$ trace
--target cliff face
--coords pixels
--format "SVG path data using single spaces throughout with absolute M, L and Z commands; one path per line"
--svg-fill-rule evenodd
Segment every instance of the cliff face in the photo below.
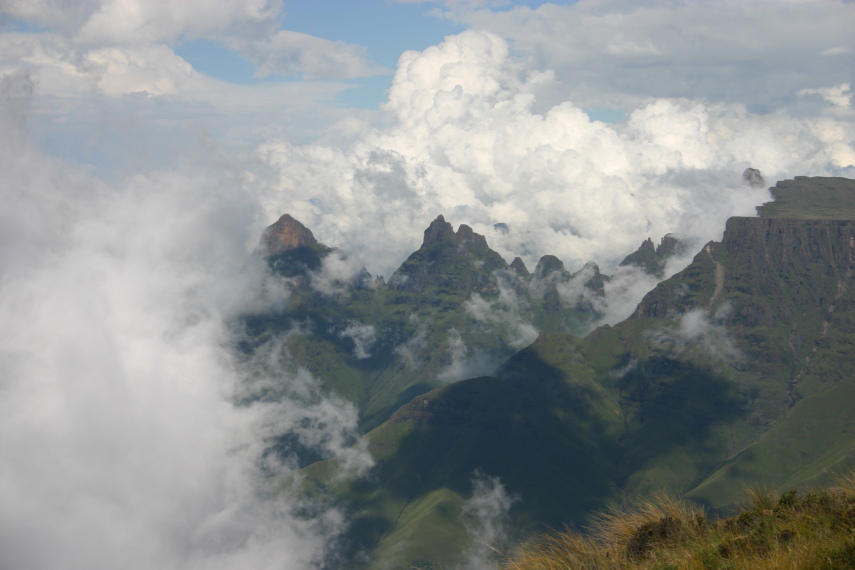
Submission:
M 728 297 L 734 306 L 736 323 L 752 326 L 787 319 L 801 305 L 830 305 L 848 290 L 855 265 L 855 220 L 812 220 L 734 217 L 728 220 L 722 243 L 708 243 L 683 272 L 662 284 L 646 295 L 633 314 L 633 318 L 665 318 L 699 307 L 712 308 Z
M 721 243 L 707 243 L 685 270 L 661 283 L 642 300 L 630 321 L 617 326 L 624 331 L 628 325 L 646 331 L 649 354 L 654 355 L 666 348 L 666 357 L 693 363 L 729 385 L 740 397 L 738 418 L 728 429 L 735 435 L 725 462 L 690 493 L 716 506 L 738 499 L 741 481 L 764 480 L 771 483 L 821 481 L 829 466 L 855 459 L 855 440 L 848 435 L 855 416 L 838 408 L 838 401 L 851 403 L 855 387 L 855 217 L 843 207 L 838 214 L 851 219 L 810 218 L 798 219 L 780 217 L 730 218 Z M 800 188 L 796 199 L 803 200 L 802 181 L 792 185 L 778 183 L 782 188 Z M 793 207 L 785 201 L 773 210 L 781 212 Z M 663 330 L 671 343 L 662 344 Z
M 753 263 L 761 263 L 768 267 L 790 264 L 797 260 L 801 263 L 809 259 L 825 261 L 832 268 L 852 265 L 855 260 L 855 220 L 813 220 L 735 217 L 728 220 L 722 243 L 726 253 L 730 255 L 748 256 Z

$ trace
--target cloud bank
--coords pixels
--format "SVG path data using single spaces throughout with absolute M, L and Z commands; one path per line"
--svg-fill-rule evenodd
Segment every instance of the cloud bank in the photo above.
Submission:
M 752 114 L 743 105 L 711 104 L 689 99 L 651 99 L 630 112 L 625 122 L 615 125 L 594 121 L 571 101 L 564 101 L 543 112 L 536 112 L 536 91 L 553 76 L 513 56 L 506 41 L 490 33 L 470 31 L 448 38 L 438 46 L 402 55 L 384 111 L 391 120 L 390 126 L 368 130 L 346 149 L 320 144 L 297 145 L 273 140 L 259 147 L 258 158 L 268 166 L 271 192 L 262 197 L 270 221 L 287 210 L 312 228 L 321 240 L 352 252 L 373 272 L 388 275 L 420 242 L 420 231 L 440 212 L 455 224 L 466 223 L 487 236 L 488 243 L 508 259 L 520 254 L 530 268 L 542 254 L 557 254 L 573 272 L 592 259 L 608 272 L 649 235 L 656 241 L 668 232 L 702 242 L 720 238 L 725 219 L 734 215 L 754 215 L 754 207 L 771 198 L 766 190 L 746 187 L 740 179 L 745 167 L 759 168 L 770 181 L 800 175 L 851 175 L 855 161 L 853 122 Z
M 503 11 L 487 10 L 472 4 L 450 5 L 443 15 L 476 30 L 497 34 L 512 42 L 516 53 L 536 68 L 553 70 L 555 81 L 539 90 L 538 96 L 545 108 L 568 99 L 585 108 L 634 109 L 651 97 L 702 99 L 714 104 L 741 104 L 759 113 L 769 113 L 786 106 L 800 113 L 816 114 L 817 108 L 810 101 L 799 101 L 799 89 L 836 86 L 852 80 L 851 55 L 855 42 L 850 31 L 855 14 L 852 4 L 836 0 L 751 1 L 735 2 L 634 2 L 630 0 L 584 0 L 563 5 L 547 2 L 536 8 L 517 6 Z
M 27 141 L 25 119 L 33 82 L 23 73 L 0 82 L 0 192 L 4 205 L 0 218 L 0 450 L 0 566 L 7 568 L 305 568 L 328 558 L 345 521 L 337 511 L 297 500 L 295 472 L 285 463 L 263 462 L 270 439 L 289 432 L 327 453 L 337 453 L 352 440 L 357 418 L 352 406 L 320 397 L 310 376 L 289 377 L 235 360 L 230 321 L 245 312 L 265 310 L 282 303 L 282 292 L 250 258 L 246 245 L 258 214 L 238 176 L 228 172 L 154 172 L 133 177 L 120 186 L 108 186 L 76 167 L 43 156 Z M 233 401 L 246 395 L 245 378 L 263 375 L 293 395 L 280 402 L 236 406 Z M 356 447 L 348 463 L 357 471 L 371 463 Z

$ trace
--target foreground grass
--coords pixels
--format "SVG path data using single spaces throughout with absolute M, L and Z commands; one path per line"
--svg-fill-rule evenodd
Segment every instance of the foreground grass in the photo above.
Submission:
M 688 569 L 778 570 L 855 569 L 855 472 L 830 490 L 800 495 L 795 490 L 781 495 L 758 489 L 750 490 L 748 504 L 740 515 L 716 521 L 708 520 L 699 507 L 662 495 L 629 511 L 613 510 L 599 516 L 588 534 L 568 531 L 547 535 L 522 549 L 501 567 L 506 570 L 633 569 L 667 570 Z

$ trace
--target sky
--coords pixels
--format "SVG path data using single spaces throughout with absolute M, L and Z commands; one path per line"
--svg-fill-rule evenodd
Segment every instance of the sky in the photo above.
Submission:
M 519 255 L 531 269 L 541 255 L 557 254 L 571 272 L 594 260 L 606 273 L 644 240 L 673 233 L 695 244 L 720 238 L 727 217 L 752 214 L 771 194 L 741 182 L 745 168 L 758 168 L 768 184 L 798 175 L 855 177 L 854 4 L 835 0 L 492 2 L 205 0 L 0 0 L 0 415 L 0 568 L 305 568 L 331 556 L 347 521 L 334 507 L 304 504 L 292 490 L 299 475 L 290 464 L 265 465 L 264 440 L 287 431 L 329 454 L 344 453 L 347 472 L 364 472 L 372 463 L 364 448 L 345 448 L 356 430 L 355 410 L 346 402 L 323 396 L 310 374 L 283 375 L 281 346 L 271 345 L 248 363 L 233 356 L 234 320 L 243 314 L 281 309 L 288 295 L 251 255 L 263 228 L 287 212 L 307 225 L 321 242 L 339 248 L 351 260 L 335 270 L 388 275 L 421 243 L 423 229 L 440 214 L 456 226 L 466 222 L 509 261 Z M 267 383 L 287 387 L 281 402 L 237 407 L 230 402 Z M 282 491 L 270 500 L 270 480 Z

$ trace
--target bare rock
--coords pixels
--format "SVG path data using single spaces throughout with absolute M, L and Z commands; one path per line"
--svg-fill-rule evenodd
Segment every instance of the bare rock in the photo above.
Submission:
M 301 223 L 288 214 L 284 214 L 279 220 L 265 229 L 262 234 L 259 245 L 259 252 L 266 256 L 274 256 L 308 244 L 319 244 L 312 232 Z

